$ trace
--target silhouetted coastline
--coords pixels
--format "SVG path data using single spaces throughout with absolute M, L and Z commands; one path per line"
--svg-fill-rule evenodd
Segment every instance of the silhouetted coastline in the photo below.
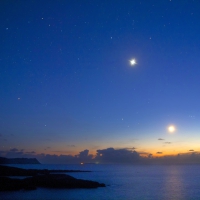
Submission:
M 35 158 L 10 158 L 0 157 L 0 164 L 40 164 L 40 162 Z
M 24 189 L 26 190 L 30 190 L 37 189 L 37 187 L 54 188 L 90 188 L 105 187 L 105 184 L 99 183 L 95 181 L 77 179 L 69 175 L 63 174 L 61 173 L 72 172 L 88 172 L 90 171 L 70 170 L 46 170 L 48 169 L 41 170 L 29 169 L 29 170 L 13 167 L 0 165 L 0 191 L 11 191 Z M 27 177 L 22 179 L 16 178 L 12 178 L 9 176 L 22 176 Z

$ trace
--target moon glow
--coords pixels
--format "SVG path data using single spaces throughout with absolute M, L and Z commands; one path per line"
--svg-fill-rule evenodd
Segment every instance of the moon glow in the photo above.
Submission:
M 168 128 L 169 133 L 171 133 L 175 132 L 176 129 L 175 128 L 173 125 L 170 125 Z

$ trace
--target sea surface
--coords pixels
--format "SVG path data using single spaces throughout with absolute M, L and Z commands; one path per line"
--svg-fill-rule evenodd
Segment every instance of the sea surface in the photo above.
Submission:
M 39 188 L 36 190 L 28 191 L 0 192 L 0 199 L 5 200 L 52 200 L 56 199 L 61 200 L 130 200 L 196 200 L 200 199 L 200 165 L 104 165 L 96 164 L 74 165 L 10 165 L 27 169 L 59 169 L 86 170 L 90 170 L 93 172 L 82 172 L 68 173 L 77 178 L 97 181 L 106 184 L 106 188 L 88 189 L 51 189 Z

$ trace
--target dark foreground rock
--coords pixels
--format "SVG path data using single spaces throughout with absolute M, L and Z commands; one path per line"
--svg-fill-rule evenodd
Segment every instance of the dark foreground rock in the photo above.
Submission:
M 0 166 L 0 176 L 35 176 L 40 174 L 45 175 L 52 173 L 64 173 L 81 172 L 92 172 L 90 171 L 73 170 L 49 170 L 45 169 L 41 170 L 33 169 L 25 169 L 14 167 L 7 166 L 1 165 Z
M 60 189 L 66 188 L 70 189 L 71 188 L 90 188 L 105 187 L 105 184 L 101 184 L 97 182 L 93 181 L 77 179 L 71 176 L 63 174 L 52 174 L 48 175 L 38 175 L 33 177 L 29 177 L 24 179 L 20 179 L 5 177 L 0 177 L 0 191 L 9 191 L 25 189 L 26 190 L 32 190 L 38 188 L 36 187 L 53 188 L 62 188 Z
M 4 166 L 0 166 L 0 173 L 2 173 L 1 168 L 5 173 L 6 171 L 6 176 L 5 174 L 0 176 L 0 191 L 8 191 L 25 189 L 26 190 L 32 190 L 38 188 L 36 187 L 55 188 L 90 188 L 105 187 L 105 184 L 103 184 L 93 181 L 78 179 L 75 178 L 69 175 L 63 174 L 53 174 L 49 173 L 49 170 L 44 171 L 42 170 L 38 170 L 41 173 L 36 173 L 34 170 L 34 174 L 29 177 L 23 179 L 11 178 L 7 176 L 14 176 L 11 174 L 18 174 L 17 176 L 26 176 L 30 176 L 30 174 L 28 174 L 27 170 L 17 168 Z M 23 170 L 25 174 L 23 175 L 22 175 Z M 15 169 L 17 171 L 14 173 Z M 9 171 L 11 172 L 9 175 Z

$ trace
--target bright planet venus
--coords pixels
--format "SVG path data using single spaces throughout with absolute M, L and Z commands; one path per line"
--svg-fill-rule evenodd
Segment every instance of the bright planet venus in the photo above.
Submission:
M 132 66 L 136 64 L 136 60 L 134 59 L 130 60 L 131 67 Z

